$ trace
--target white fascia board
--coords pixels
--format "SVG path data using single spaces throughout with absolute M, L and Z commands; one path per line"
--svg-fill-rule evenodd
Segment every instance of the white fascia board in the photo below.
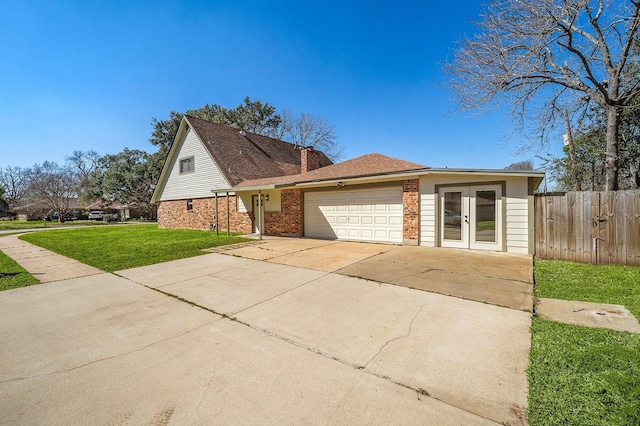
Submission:
M 345 178 L 339 178 L 327 180 L 322 180 L 298 183 L 290 186 L 293 186 L 303 188 L 330 186 L 337 185 L 339 182 L 353 184 L 379 183 L 384 182 L 388 182 L 407 179 L 410 178 L 417 178 L 421 175 L 426 173 L 422 171 L 413 171 L 409 172 L 403 172 L 394 174 L 376 175 L 363 177 Z
M 344 183 L 355 184 L 377 183 L 401 180 L 413 178 L 418 178 L 423 175 L 436 174 L 477 175 L 510 176 L 517 177 L 529 177 L 544 178 L 545 172 L 539 170 L 518 172 L 492 169 L 437 169 L 429 168 L 403 172 L 366 176 L 346 178 L 339 178 L 302 182 L 295 182 L 287 183 L 258 185 L 249 187 L 233 188 L 229 188 L 229 191 L 235 191 L 240 192 L 273 189 L 296 188 L 308 188 L 330 186 L 336 185 L 340 182 Z M 225 192 L 226 190 L 216 189 L 211 192 Z
M 476 175 L 481 174 L 486 175 L 505 176 L 528 177 L 539 177 L 541 178 L 545 176 L 545 172 L 541 170 L 521 171 L 513 171 L 498 169 L 454 169 L 450 168 L 438 169 L 433 168 L 426 170 L 424 174 L 471 174 Z
M 231 193 L 240 192 L 246 192 L 258 190 L 274 189 L 277 187 L 272 184 L 270 185 L 266 185 L 247 187 L 232 188 L 214 189 L 211 190 L 211 193 L 216 194 L 214 193 L 221 194 L 226 194 L 227 192 Z

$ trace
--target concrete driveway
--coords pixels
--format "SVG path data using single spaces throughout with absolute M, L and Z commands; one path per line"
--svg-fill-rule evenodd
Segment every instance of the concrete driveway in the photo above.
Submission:
M 4 343 L 0 347 L 0 424 L 152 424 L 268 423 L 441 424 L 523 424 L 526 404 L 530 317 L 527 312 L 286 264 L 291 259 L 269 262 L 217 253 L 110 274 L 95 275 L 0 293 L 0 334 Z M 393 253 L 394 246 L 373 245 L 378 252 L 360 246 L 370 257 Z M 321 244 L 309 239 L 302 244 Z M 344 256 L 335 256 L 338 265 Z
M 533 256 L 501 253 L 441 248 L 417 247 L 329 240 L 282 238 L 269 238 L 265 240 L 246 245 L 222 247 L 216 251 L 242 257 L 330 272 L 439 293 L 532 312 L 533 304 Z

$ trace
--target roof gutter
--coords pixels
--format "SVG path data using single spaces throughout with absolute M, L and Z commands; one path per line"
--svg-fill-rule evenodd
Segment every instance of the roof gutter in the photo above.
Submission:
M 459 175 L 465 174 L 519 177 L 531 177 L 539 179 L 543 179 L 545 175 L 544 171 L 537 170 L 529 171 L 512 171 L 485 169 L 440 169 L 427 168 L 421 169 L 378 175 L 325 179 L 321 179 L 309 181 L 268 184 L 212 190 L 212 193 L 219 192 L 238 192 L 262 190 L 286 188 L 307 188 L 327 186 L 334 186 L 347 183 L 355 184 L 364 183 L 372 183 L 388 181 L 392 178 L 402 179 L 409 178 L 413 178 L 431 174 L 436 175 L 440 174 Z

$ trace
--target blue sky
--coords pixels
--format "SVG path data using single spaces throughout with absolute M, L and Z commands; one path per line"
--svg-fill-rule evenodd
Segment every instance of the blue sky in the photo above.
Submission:
M 0 39 L 4 42 L 0 70 L 0 167 L 16 166 L 26 167 L 49 160 L 60 162 L 74 150 L 97 150 L 100 154 L 117 153 L 126 147 L 154 151 L 149 141 L 152 117 L 164 120 L 171 110 L 182 111 L 214 103 L 233 109 L 247 96 L 296 113 L 308 112 L 334 123 L 339 142 L 345 147 L 345 159 L 376 152 L 435 167 L 502 168 L 515 161 L 535 159 L 535 152 L 513 155 L 522 141 L 515 137 L 506 142 L 512 124 L 500 113 L 478 116 L 456 113 L 440 65 L 453 55 L 457 39 L 474 31 L 468 20 L 477 19 L 481 1 L 435 2 L 326 1 L 315 3 L 300 1 L 36 1 L 6 0 L 0 3 Z

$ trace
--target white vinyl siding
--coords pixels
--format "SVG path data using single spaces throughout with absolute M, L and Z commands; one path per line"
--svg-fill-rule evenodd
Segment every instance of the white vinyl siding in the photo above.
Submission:
M 524 254 L 531 253 L 533 234 L 532 224 L 533 208 L 528 196 L 528 181 L 526 177 L 504 177 L 497 175 L 464 175 L 445 174 L 439 175 L 432 174 L 420 177 L 420 245 L 434 247 L 440 245 L 437 229 L 438 224 L 437 209 L 437 200 L 436 185 L 457 184 L 481 184 L 485 182 L 493 182 L 506 181 L 506 191 L 503 195 L 504 205 L 502 209 L 506 222 L 502 228 L 504 235 L 503 239 L 504 243 L 503 250 L 507 252 Z
M 229 188 L 230 185 L 194 131 L 187 131 L 182 139 L 175 142 L 180 144 L 170 166 L 170 172 L 162 192 L 158 198 L 159 201 L 213 197 L 212 190 Z M 193 158 L 193 172 L 181 173 L 180 168 L 180 160 Z
M 528 189 L 527 178 L 522 178 L 517 180 L 511 179 L 507 181 L 506 212 L 506 225 L 507 233 L 506 238 L 507 252 L 514 253 L 527 254 L 529 250 L 529 214 L 533 215 L 533 211 L 529 212 L 529 207 L 527 189 Z
M 265 212 L 277 212 L 281 211 L 281 192 L 277 190 L 268 189 L 270 190 L 262 190 L 261 193 Z M 258 196 L 258 191 L 254 191 L 250 192 L 236 192 L 238 203 L 238 212 L 252 212 L 255 206 L 252 205 L 253 198 Z
M 433 192 L 429 193 L 423 193 L 422 190 L 423 185 L 421 180 L 420 185 L 421 190 L 420 197 L 420 244 L 425 246 L 434 247 L 436 246 L 437 237 L 436 226 L 436 199 L 437 195 Z

